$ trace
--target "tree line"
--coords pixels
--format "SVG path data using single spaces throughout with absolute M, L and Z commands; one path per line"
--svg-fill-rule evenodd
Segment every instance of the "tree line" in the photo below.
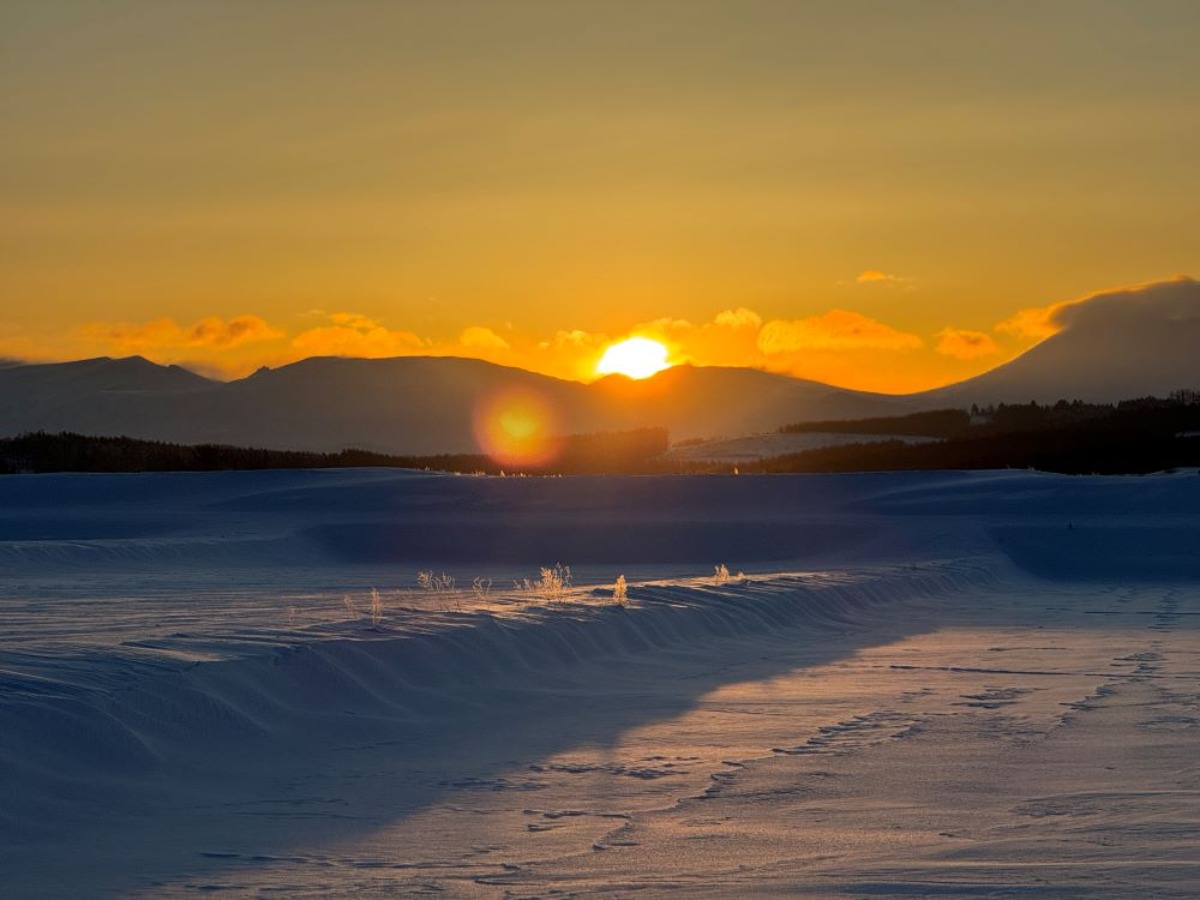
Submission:
M 34 432 L 0 440 L 0 474 L 71 472 L 157 472 L 362 467 L 391 467 L 467 473 L 501 474 L 506 467 L 482 454 L 393 455 L 358 449 L 346 449 L 330 453 L 251 448 L 220 444 L 191 445 L 133 438 L 93 436 L 70 432 Z M 668 432 L 662 428 L 646 428 L 627 431 L 565 436 L 554 460 L 540 465 L 508 467 L 509 474 L 593 474 L 644 471 L 648 461 L 664 454 L 668 446 Z
M 937 414 L 896 417 L 896 430 L 888 430 L 887 419 L 859 420 L 855 423 L 827 423 L 823 431 L 888 435 L 882 440 L 809 450 L 742 464 L 742 472 L 835 472 L 876 470 L 1028 468 L 1070 474 L 1140 473 L 1200 466 L 1200 391 L 1180 390 L 1165 398 L 1143 397 L 1108 405 L 1061 400 L 1054 404 L 1003 404 L 964 411 L 941 411 Z M 907 443 L 898 437 L 918 435 L 942 439 L 921 443 Z
M 1200 391 L 1182 390 L 1166 398 L 1142 397 L 1108 405 L 1062 400 L 1052 404 L 1001 404 L 964 410 L 941 410 L 891 417 L 799 423 L 781 427 L 784 433 L 827 432 L 864 435 L 863 442 L 808 450 L 738 464 L 741 473 L 777 473 L 960 469 L 1028 468 L 1071 474 L 1139 473 L 1200 466 Z M 504 465 L 483 454 L 391 455 L 356 448 L 327 453 L 249 448 L 218 444 L 189 445 L 129 438 L 38 432 L 0 440 L 0 473 L 197 471 L 351 467 L 397 467 L 461 473 L 541 475 L 670 474 L 729 473 L 729 463 L 675 460 L 663 456 L 669 448 L 669 433 L 662 427 L 564 437 L 553 460 L 536 465 Z M 934 438 L 918 444 L 902 439 L 911 437 Z

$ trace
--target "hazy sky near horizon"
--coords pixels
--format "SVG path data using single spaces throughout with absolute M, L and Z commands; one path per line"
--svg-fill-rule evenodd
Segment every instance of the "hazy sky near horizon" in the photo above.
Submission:
M 677 361 L 758 366 L 860 388 L 902 392 L 953 381 L 993 367 L 1046 335 L 1034 310 L 1110 288 L 1200 272 L 1200 4 L 1193 0 L 981 2 L 719 2 L 715 0 L 407 2 L 67 0 L 6 0 L 0 17 L 0 356 L 40 360 L 134 353 L 231 375 L 309 355 L 469 354 L 567 377 L 588 377 L 605 343 L 637 332 L 665 340 Z

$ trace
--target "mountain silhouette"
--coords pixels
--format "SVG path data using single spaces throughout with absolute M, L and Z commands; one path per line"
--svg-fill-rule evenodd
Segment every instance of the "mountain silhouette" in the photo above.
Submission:
M 565 435 L 665 425 L 676 440 L 769 430 L 796 419 L 883 414 L 897 410 L 895 398 L 851 391 L 749 369 L 677 367 L 640 382 L 613 375 L 589 386 L 473 359 L 447 357 L 311 358 L 227 383 L 214 382 L 177 367 L 159 366 L 139 357 L 0 368 L 0 434 L 13 435 L 36 430 L 118 435 L 186 443 L 224 443 L 275 448 L 327 451 L 349 447 L 408 454 L 476 451 L 475 418 L 479 409 L 508 397 L 534 397 L 548 413 L 554 430 Z
M 0 366 L 0 437 L 38 430 L 118 435 L 183 443 L 220 443 L 281 449 L 335 451 L 348 447 L 402 454 L 477 452 L 476 420 L 481 410 L 513 398 L 535 398 L 558 434 L 577 434 L 655 426 L 668 428 L 673 441 L 771 431 L 787 423 L 893 415 L 919 409 L 1066 399 L 1106 402 L 1200 386 L 1200 282 L 1183 278 L 1109 293 L 1052 308 L 1047 315 L 1058 332 L 1023 355 L 983 375 L 936 390 L 903 396 L 866 393 L 747 368 L 676 366 L 641 381 L 614 374 L 587 385 L 473 359 L 449 357 L 310 358 L 223 384 L 176 366 L 161 366 L 139 357 Z
M 911 397 L 913 403 L 927 408 L 958 407 L 999 403 L 1052 402 L 1063 399 L 1103 403 L 1145 396 L 1166 396 L 1179 389 L 1200 387 L 1200 282 L 1186 277 L 1136 288 L 1108 292 L 1074 303 L 1060 305 L 1052 319 L 1061 330 L 1013 360 L 977 377 Z

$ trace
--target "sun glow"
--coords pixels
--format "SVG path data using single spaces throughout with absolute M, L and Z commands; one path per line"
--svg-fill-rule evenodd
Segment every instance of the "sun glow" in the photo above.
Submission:
M 511 391 L 488 396 L 476 409 L 474 419 L 475 435 L 480 448 L 493 459 L 507 467 L 536 467 L 550 462 L 559 453 L 560 445 L 558 417 L 549 403 L 540 395 L 524 391 Z
M 596 366 L 596 372 L 601 375 L 617 373 L 635 379 L 644 379 L 669 367 L 667 348 L 658 341 L 643 337 L 632 337 L 608 347 Z

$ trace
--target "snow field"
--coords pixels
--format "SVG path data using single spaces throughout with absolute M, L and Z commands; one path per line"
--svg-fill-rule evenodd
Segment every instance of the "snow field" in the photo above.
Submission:
M 444 893 L 453 896 L 623 895 L 973 895 L 1004 890 L 1051 896 L 1187 896 L 1197 882 L 1200 673 L 1194 543 L 1200 506 L 1195 472 L 1134 479 L 1073 479 L 1022 473 L 944 473 L 780 479 L 478 479 L 374 472 L 58 477 L 0 481 L 6 516 L 0 603 L 6 626 L 0 638 L 0 867 L 14 896 L 173 896 L 220 890 L 234 896 Z M 501 587 L 558 557 L 533 553 L 520 537 L 553 535 L 583 520 L 591 544 L 562 603 Z M 436 570 L 495 575 L 489 597 L 424 595 L 410 586 L 425 561 Z M 432 558 L 426 545 L 380 543 L 349 554 L 344 536 L 373 527 L 376 534 L 452 534 L 458 521 L 475 536 Z M 362 602 L 374 584 L 383 589 L 384 615 L 373 625 Z M 616 574 L 628 574 L 628 609 L 611 601 Z M 711 576 L 717 561 L 751 573 L 724 581 Z M 621 563 L 631 530 L 641 542 L 633 560 Z M 360 607 L 353 616 L 337 600 L 347 592 Z M 723 535 L 726 555 L 703 542 Z

